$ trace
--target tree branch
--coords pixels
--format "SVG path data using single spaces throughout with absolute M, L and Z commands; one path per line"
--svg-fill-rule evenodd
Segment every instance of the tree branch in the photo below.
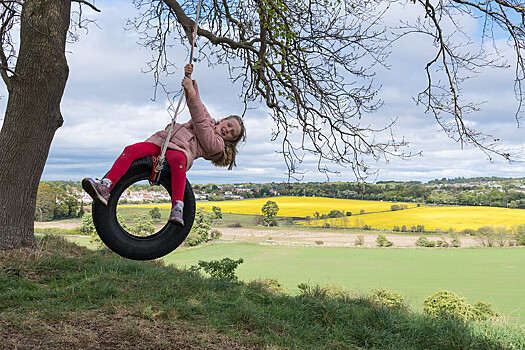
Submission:
M 101 12 L 101 10 L 96 7 L 92 4 L 87 1 L 83 0 L 70 0 L 73 2 L 78 2 L 78 3 L 86 5 L 92 9 L 97 12 Z

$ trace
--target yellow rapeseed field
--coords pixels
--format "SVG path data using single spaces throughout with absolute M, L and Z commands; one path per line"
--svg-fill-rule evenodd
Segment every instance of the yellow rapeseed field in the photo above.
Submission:
M 417 207 L 413 204 L 405 203 L 410 209 L 391 211 L 391 205 L 400 203 L 338 199 L 319 197 L 289 197 L 274 197 L 232 201 L 198 202 L 196 207 L 202 207 L 207 211 L 211 211 L 213 206 L 219 206 L 223 213 L 248 214 L 254 215 L 261 214 L 261 208 L 269 200 L 275 201 L 279 207 L 278 216 L 291 217 L 314 217 L 314 213 L 327 214 L 334 209 L 352 213 L 353 216 L 333 219 L 306 221 L 299 223 L 306 226 L 324 226 L 327 222 L 332 227 L 361 227 L 368 225 L 375 229 L 384 229 L 391 230 L 396 226 L 401 227 L 405 224 L 409 230 L 412 226 L 424 225 L 425 231 L 446 230 L 452 227 L 457 231 L 465 229 L 475 229 L 486 225 L 511 227 L 518 224 L 525 224 L 525 210 L 487 207 L 463 207 L 457 206 L 429 207 L 425 206 Z M 149 204 L 147 205 L 133 205 L 133 207 L 151 208 L 155 207 L 169 209 L 172 204 Z M 367 213 L 358 215 L 362 209 Z M 121 207 L 132 207 L 126 205 Z
M 249 214 L 254 215 L 261 214 L 261 209 L 265 203 L 269 200 L 275 201 L 279 207 L 278 216 L 291 217 L 304 217 L 309 216 L 313 217 L 316 210 L 320 214 L 327 214 L 333 209 L 358 214 L 362 209 L 368 212 L 389 211 L 393 202 L 367 201 L 343 199 L 337 199 L 321 197 L 302 197 L 284 196 L 282 197 L 275 197 L 251 199 L 234 201 L 198 202 L 196 207 L 202 207 L 207 211 L 211 211 L 213 206 L 219 206 L 224 213 Z M 171 204 L 165 204 L 157 205 L 133 205 L 133 207 L 152 208 L 156 206 L 160 208 L 170 208 Z M 404 203 L 409 207 L 413 207 L 416 205 Z
M 394 226 L 399 226 L 406 225 L 409 230 L 411 226 L 424 225 L 425 231 L 435 231 L 436 229 L 447 230 L 452 227 L 457 231 L 465 229 L 477 229 L 482 226 L 505 226 L 509 228 L 515 225 L 521 224 L 525 224 L 525 210 L 487 207 L 463 207 L 448 206 L 444 207 L 422 207 L 392 212 L 364 214 L 347 218 L 320 220 L 301 223 L 306 226 L 322 226 L 329 222 L 331 227 L 361 227 L 364 225 L 368 225 L 375 229 L 385 229 L 392 230 Z

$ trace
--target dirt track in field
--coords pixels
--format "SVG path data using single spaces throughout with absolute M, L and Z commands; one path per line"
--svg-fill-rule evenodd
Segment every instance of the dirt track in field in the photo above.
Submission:
M 392 234 L 380 232 L 353 232 L 333 230 L 323 230 L 277 229 L 239 228 L 218 228 L 222 233 L 221 240 L 249 242 L 261 242 L 279 245 L 287 245 L 314 246 L 318 245 L 340 247 L 354 247 L 356 239 L 361 234 L 364 238 L 364 247 L 377 247 L 376 239 L 378 235 L 383 234 L 386 238 L 394 243 L 394 247 L 415 247 L 415 242 L 419 236 L 417 235 L 410 235 Z M 462 247 L 472 247 L 481 245 L 476 239 L 469 237 L 459 237 L 462 243 Z M 426 236 L 429 240 L 436 241 L 439 239 L 444 239 L 450 243 L 450 238 L 443 236 Z
M 282 228 L 241 228 L 215 227 L 223 233 L 221 239 L 225 241 L 240 242 L 249 242 L 281 245 L 314 246 L 354 247 L 356 239 L 360 235 L 364 236 L 364 247 L 377 247 L 376 239 L 379 234 L 385 235 L 387 239 L 393 242 L 395 247 L 407 248 L 410 247 L 415 247 L 415 242 L 419 236 L 415 235 L 392 234 L 387 232 L 361 232 L 337 230 L 290 229 Z M 71 229 L 77 227 L 79 223 L 69 222 L 52 221 L 50 222 L 35 222 L 35 227 L 44 228 L 52 228 Z M 474 238 L 470 237 L 460 236 L 462 247 L 471 247 L 480 246 L 480 243 Z M 436 241 L 441 238 L 450 243 L 450 238 L 443 236 L 430 236 L 426 236 L 429 240 Z

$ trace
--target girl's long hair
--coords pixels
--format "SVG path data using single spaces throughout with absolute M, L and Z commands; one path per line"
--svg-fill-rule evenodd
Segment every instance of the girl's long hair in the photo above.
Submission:
M 238 152 L 238 148 L 237 148 L 239 141 L 245 142 L 246 138 L 246 130 L 242 118 L 236 115 L 232 115 L 224 119 L 234 119 L 238 121 L 241 128 L 239 135 L 235 139 L 231 140 L 224 140 L 225 148 L 221 157 L 211 162 L 216 166 L 224 167 L 228 166 L 228 170 L 231 170 L 236 164 L 236 157 Z

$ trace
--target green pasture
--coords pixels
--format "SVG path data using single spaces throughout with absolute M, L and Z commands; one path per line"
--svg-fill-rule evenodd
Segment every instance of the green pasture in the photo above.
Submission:
M 337 284 L 349 290 L 367 294 L 374 288 L 386 288 L 403 294 L 413 310 L 421 310 L 424 298 L 440 290 L 447 290 L 462 294 L 471 304 L 478 300 L 492 303 L 498 311 L 507 316 L 513 322 L 525 323 L 525 248 L 446 249 L 401 249 L 302 247 L 267 246 L 254 244 L 230 244 L 216 243 L 194 248 L 180 249 L 163 258 L 166 263 L 181 266 L 196 265 L 199 260 L 217 260 L 227 257 L 234 259 L 243 258 L 244 262 L 237 270 L 238 277 L 243 280 L 249 280 L 268 277 L 278 279 L 291 294 L 297 293 L 297 284 L 307 282 L 311 284 Z

